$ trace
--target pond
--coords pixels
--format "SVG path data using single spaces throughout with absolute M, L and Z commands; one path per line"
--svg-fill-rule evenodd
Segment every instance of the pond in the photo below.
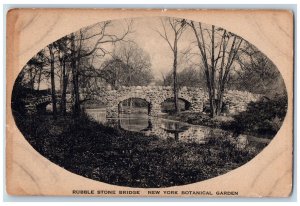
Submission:
M 88 115 L 89 116 L 98 122 L 101 123 L 124 130 L 136 132 L 140 132 L 148 136 L 155 135 L 159 137 L 159 138 L 185 142 L 194 142 L 200 144 L 205 144 L 209 137 L 216 135 L 224 135 L 230 133 L 224 131 L 220 129 L 197 125 L 193 125 L 183 122 L 160 118 L 161 117 L 152 117 L 145 114 L 141 113 L 119 114 L 119 118 L 106 118 L 106 112 L 105 108 L 99 109 L 87 109 L 85 110 Z M 245 135 L 240 135 L 237 141 L 237 146 L 241 148 L 246 147 L 249 143 L 249 139 L 253 140 L 254 139 Z

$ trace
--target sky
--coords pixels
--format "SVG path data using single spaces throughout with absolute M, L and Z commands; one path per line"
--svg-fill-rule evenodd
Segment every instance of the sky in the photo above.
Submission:
M 156 78 L 158 78 L 161 76 L 161 72 L 165 73 L 171 70 L 173 62 L 172 52 L 166 41 L 161 37 L 159 35 L 156 30 L 162 30 L 161 25 L 159 18 L 144 18 L 140 19 L 134 19 L 134 29 L 135 33 L 132 36 L 134 35 L 134 41 L 145 51 L 150 55 L 152 66 L 153 73 Z
M 163 29 L 161 20 L 166 20 L 159 17 L 141 18 L 126 19 L 116 20 L 112 21 L 110 26 L 106 29 L 107 33 L 119 36 L 123 34 L 127 27 L 126 27 L 129 20 L 133 20 L 132 31 L 126 38 L 126 40 L 134 41 L 135 43 L 147 53 L 149 54 L 151 63 L 151 67 L 155 80 L 159 79 L 162 80 L 162 74 L 166 75 L 168 72 L 172 71 L 173 63 L 173 54 L 171 49 L 166 41 L 159 35 L 158 31 L 163 33 Z M 182 70 L 186 66 L 180 60 L 181 52 L 188 48 L 192 47 L 192 42 L 195 41 L 192 31 L 187 28 L 179 40 L 178 45 L 178 71 Z M 95 57 L 93 63 L 96 68 L 100 68 L 102 63 L 107 59 L 112 57 L 109 54 L 104 57 Z M 92 48 L 97 40 L 97 36 L 85 42 L 88 47 Z M 170 27 L 166 26 L 167 33 L 170 38 L 170 42 L 174 41 L 174 35 Z M 46 81 L 41 82 L 40 89 L 46 89 L 50 87 L 50 82 L 45 80 Z M 114 50 L 112 43 L 108 43 L 100 46 L 110 51 Z M 97 26 L 90 29 L 90 35 L 99 31 Z M 59 88 L 59 82 L 55 85 Z
M 133 40 L 137 45 L 150 55 L 152 67 L 153 74 L 156 79 L 161 79 L 162 77 L 161 73 L 165 74 L 172 70 L 173 62 L 173 54 L 167 42 L 159 35 L 158 31 L 163 31 L 160 17 L 150 17 L 146 18 L 133 18 L 133 30 L 134 32 L 128 35 L 127 39 Z M 181 38 L 178 44 L 179 52 L 183 51 L 191 46 L 193 41 L 194 41 L 193 34 L 190 30 L 187 29 Z M 125 27 L 125 23 L 124 20 L 116 20 L 112 22 L 113 27 L 111 28 L 111 32 L 116 33 L 122 33 Z M 170 40 L 173 42 L 174 38 L 171 31 L 167 26 L 168 36 L 170 35 Z M 179 65 L 179 71 L 181 68 Z M 180 56 L 180 52 L 178 55 Z
M 155 80 L 162 80 L 162 76 L 172 71 L 173 63 L 173 54 L 171 49 L 166 40 L 159 35 L 164 32 L 162 22 L 166 20 L 166 18 L 158 17 L 143 17 L 145 18 L 122 19 L 112 21 L 106 29 L 106 34 L 115 35 L 119 37 L 125 32 L 129 21 L 133 19 L 132 32 L 126 36 L 125 40 L 133 41 L 148 54 L 150 55 L 151 67 Z M 186 59 L 182 59 L 182 52 L 190 48 L 193 53 L 199 53 L 195 40 L 196 40 L 192 29 L 188 26 L 187 26 L 178 43 L 178 67 L 177 71 L 179 72 L 187 67 L 192 62 L 185 62 Z M 102 68 L 103 62 L 112 57 L 108 54 L 104 56 L 98 56 L 94 57 L 93 64 L 95 68 Z M 84 41 L 86 47 L 88 51 L 91 51 L 99 37 L 100 36 L 94 36 L 93 38 Z M 99 28 L 100 24 L 88 25 L 89 30 L 87 36 L 99 33 Z M 174 40 L 174 33 L 167 21 L 165 22 L 167 34 L 170 40 L 171 44 Z M 99 45 L 109 51 L 113 51 L 114 48 L 119 48 L 109 43 Z M 191 59 L 193 63 L 198 65 L 202 63 L 200 59 L 200 55 L 196 54 Z M 47 81 L 42 85 L 42 89 L 49 88 L 49 81 Z M 219 38 L 219 42 L 222 33 L 215 34 L 215 38 Z M 207 33 L 203 38 L 209 40 L 210 36 Z M 118 44 L 122 44 L 122 42 L 118 42 Z M 59 87 L 59 83 L 55 85 Z M 217 50 L 216 48 L 215 55 L 216 55 Z M 99 53 L 102 50 L 98 50 Z

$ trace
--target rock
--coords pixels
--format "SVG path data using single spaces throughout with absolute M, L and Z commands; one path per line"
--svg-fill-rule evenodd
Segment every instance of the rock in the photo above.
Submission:
M 187 91 L 187 87 L 185 86 L 181 88 L 181 91 Z

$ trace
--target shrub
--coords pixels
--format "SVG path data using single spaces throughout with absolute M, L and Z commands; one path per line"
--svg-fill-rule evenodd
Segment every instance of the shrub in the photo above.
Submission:
M 223 129 L 229 129 L 237 132 L 238 133 L 248 132 L 263 135 L 268 137 L 272 137 L 276 134 L 280 127 L 285 116 L 287 109 L 287 95 L 282 95 L 280 96 L 278 95 L 271 99 L 267 98 L 263 98 L 257 102 L 252 102 L 248 104 L 246 111 L 240 113 L 234 116 L 234 120 L 232 122 L 223 125 Z

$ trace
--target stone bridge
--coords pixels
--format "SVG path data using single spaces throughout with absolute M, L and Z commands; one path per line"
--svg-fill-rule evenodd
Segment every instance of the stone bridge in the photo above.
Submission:
M 133 87 L 121 87 L 120 89 L 107 91 L 101 94 L 96 96 L 97 99 L 103 102 L 107 105 L 106 110 L 107 108 L 107 117 L 117 117 L 120 109 L 120 103 L 128 99 L 133 98 L 137 98 L 145 100 L 148 104 L 148 114 L 151 116 L 157 116 L 161 111 L 161 107 L 162 103 L 168 99 L 173 98 L 173 92 L 172 87 L 154 86 L 135 86 Z M 177 97 L 185 102 L 189 105 L 189 110 L 196 112 L 202 112 L 203 108 L 203 103 L 205 96 L 203 90 L 200 88 L 189 88 L 185 87 L 180 90 Z
M 137 98 L 145 100 L 148 104 L 148 114 L 151 116 L 157 116 L 161 111 L 161 106 L 164 101 L 173 97 L 173 92 L 172 87 L 166 86 L 140 86 L 126 87 L 122 86 L 117 90 L 107 90 L 94 94 L 87 95 L 81 94 L 80 98 L 82 102 L 86 99 L 91 99 L 103 102 L 106 106 L 106 116 L 109 118 L 118 117 L 119 111 L 121 110 L 120 106 L 123 101 L 132 98 Z M 244 111 L 249 103 L 252 101 L 257 101 L 260 97 L 260 95 L 234 90 L 229 90 L 224 95 L 224 101 L 228 108 L 228 113 L 234 113 Z M 202 112 L 204 106 L 208 101 L 207 92 L 203 91 L 203 89 L 196 87 L 184 87 L 179 90 L 178 98 L 182 100 L 189 105 L 188 110 L 196 112 Z M 44 107 L 51 102 L 51 95 L 47 95 L 39 98 L 24 100 L 26 107 L 29 112 L 36 112 L 39 108 Z M 67 93 L 67 110 L 71 110 L 71 95 Z M 57 102 L 60 103 L 60 96 L 57 96 Z
M 52 96 L 50 95 L 43 95 L 45 96 L 35 97 L 34 97 L 23 99 L 24 104 L 25 102 L 25 107 L 28 113 L 35 113 L 40 110 L 45 110 L 46 106 L 51 103 L 52 103 Z M 61 102 L 60 101 L 60 96 L 57 96 L 57 103 Z

